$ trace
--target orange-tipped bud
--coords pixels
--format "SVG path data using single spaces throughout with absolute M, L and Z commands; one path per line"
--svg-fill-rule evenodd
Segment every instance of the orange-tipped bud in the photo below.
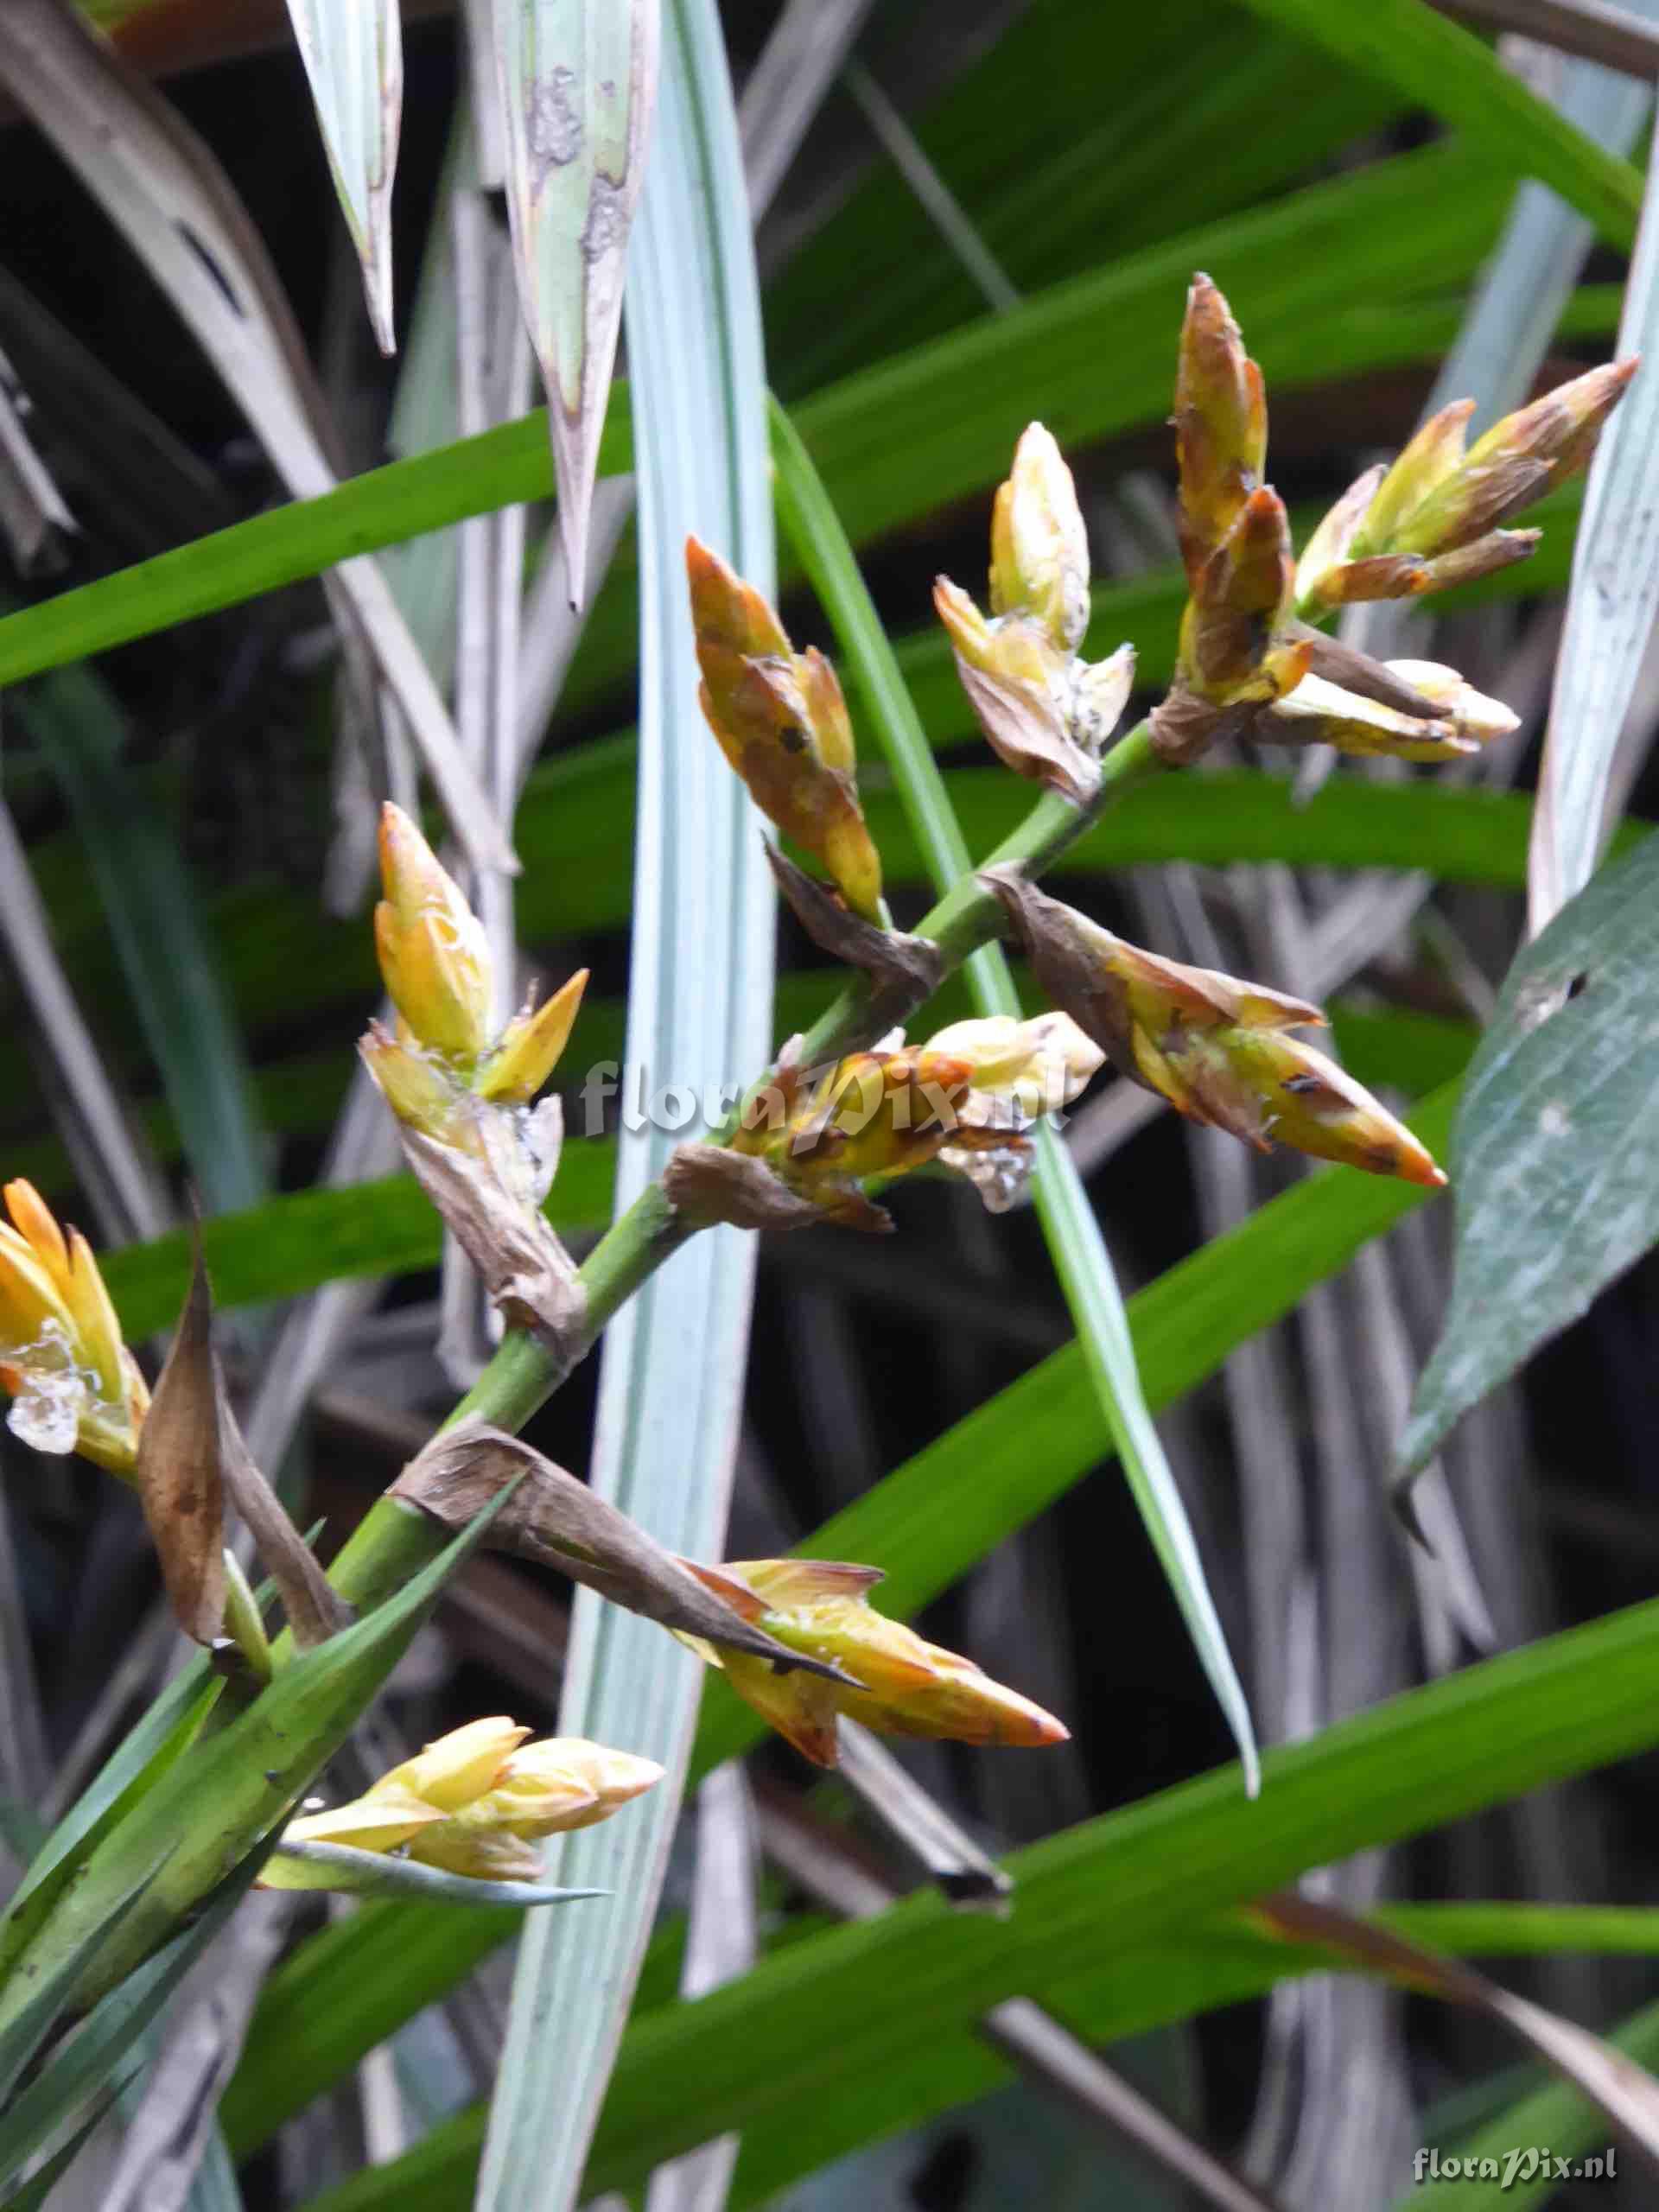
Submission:
M 1265 396 L 1260 370 L 1244 352 L 1242 338 L 1224 296 L 1208 276 L 1199 273 L 1192 282 L 1181 336 L 1173 410 L 1179 470 L 1180 539 L 1188 575 L 1194 587 L 1205 564 L 1232 531 L 1247 499 L 1262 485 L 1266 457 L 1267 426 Z
M 0 1223 L 0 1384 L 14 1397 L 7 1425 L 33 1448 L 55 1454 L 77 1452 L 112 1472 L 131 1480 L 136 1471 L 137 1439 L 149 1404 L 149 1389 L 121 1335 L 120 1325 L 92 1250 L 78 1230 L 64 1232 L 32 1185 L 20 1178 L 3 1188 L 10 1223 Z
M 1456 402 L 1424 424 L 1386 475 L 1349 550 L 1356 563 L 1386 555 L 1440 556 L 1457 552 L 1498 533 L 1500 525 L 1588 464 L 1602 428 L 1639 365 L 1634 359 L 1594 369 L 1503 418 L 1464 453 L 1462 439 L 1473 402 Z M 1351 592 L 1348 597 L 1407 595 L 1402 592 Z
M 576 972 L 552 997 L 514 1017 L 480 1070 L 475 1086 L 478 1096 L 512 1104 L 529 1104 L 547 1083 L 563 1054 L 578 1012 L 589 973 L 586 968 Z
M 1498 421 L 1471 447 L 1466 465 L 1476 466 L 1513 455 L 1552 464 L 1551 486 L 1559 485 L 1588 467 L 1602 429 L 1640 365 L 1637 356 L 1619 362 L 1601 365 Z
M 711 1587 L 739 1582 L 760 1601 L 756 1624 L 790 1649 L 838 1666 L 859 1688 L 799 1672 L 779 1675 L 766 1661 L 731 1649 L 702 1647 L 704 1656 L 723 1669 L 736 1692 L 810 1759 L 824 1767 L 836 1764 L 837 1717 L 842 1713 L 881 1733 L 1028 1747 L 1064 1742 L 1069 1732 L 1043 1708 L 988 1678 L 969 1661 L 926 1643 L 908 1628 L 874 1611 L 867 1595 L 880 1571 L 833 1562 L 783 1560 L 725 1564 L 711 1580 Z
M 487 1043 L 491 1024 L 492 965 L 481 925 L 414 823 L 390 801 L 382 807 L 379 847 L 385 897 L 374 910 L 375 938 L 382 976 L 388 993 L 419 1044 L 467 1064 L 476 1058 Z
M 687 541 L 686 557 L 692 621 L 699 643 L 721 646 L 740 658 L 791 658 L 792 648 L 777 615 L 767 601 L 715 553 L 693 537 Z
M 1429 1185 L 1446 1180 L 1415 1137 L 1334 1064 L 1286 1033 L 1325 1020 L 1318 1007 L 1274 990 L 1160 957 L 1128 944 L 1040 892 L 1014 872 L 998 869 L 981 877 L 1007 907 L 1039 980 L 1129 1079 L 1161 1096 L 1187 1117 L 1226 1129 L 1265 1151 L 1274 1138 L 1304 1152 Z
M 864 821 L 855 790 L 851 723 L 834 669 L 815 649 L 796 655 L 771 607 L 711 550 L 692 537 L 687 543 L 687 566 L 702 683 L 699 702 L 722 752 L 762 811 L 789 837 L 821 862 L 851 908 L 871 921 L 883 922 L 880 861 Z
M 1009 479 L 999 487 L 994 504 L 989 586 L 991 607 L 995 615 L 1027 617 L 1038 624 L 1056 647 L 1068 655 L 1080 645 L 1090 616 L 1088 543 L 1072 477 L 1052 435 L 1038 422 L 1029 425 L 1018 443 Z
M 1307 667 L 1307 646 L 1282 634 L 1294 612 L 1294 572 L 1287 517 L 1276 492 L 1264 486 L 1244 500 L 1231 534 L 1201 566 L 1195 576 L 1180 629 L 1179 683 L 1217 708 L 1268 699 L 1292 690 Z
M 1440 710 L 1433 719 L 1416 718 L 1310 674 L 1291 694 L 1263 711 L 1251 727 L 1251 737 L 1260 742 L 1296 744 L 1326 743 L 1348 754 L 1392 757 L 1416 762 L 1437 762 L 1477 753 L 1484 745 L 1517 729 L 1520 719 L 1499 702 L 1478 693 L 1452 670 L 1433 663 L 1402 660 L 1384 664 L 1388 670 L 1423 695 Z

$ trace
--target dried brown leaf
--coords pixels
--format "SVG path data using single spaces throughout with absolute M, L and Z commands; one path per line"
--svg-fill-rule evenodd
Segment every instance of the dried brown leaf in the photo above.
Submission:
M 264 1568 L 274 1581 L 296 1644 L 309 1649 L 353 1623 L 355 1610 L 333 1588 L 315 1556 L 251 1455 L 219 1379 L 219 1448 L 223 1487 L 253 1537 Z
M 676 1148 L 662 1176 L 664 1192 L 677 1215 L 699 1227 L 721 1223 L 753 1230 L 788 1230 L 823 1224 L 824 1211 L 808 1198 L 791 1190 L 763 1160 L 710 1143 L 685 1143 Z
M 1290 626 L 1292 635 L 1309 647 L 1309 671 L 1351 692 L 1419 720 L 1436 720 L 1443 709 L 1433 700 L 1402 678 L 1384 663 L 1311 626 L 1298 623 Z
M 574 1363 L 589 1341 L 586 1297 L 575 1267 L 537 1205 L 505 1181 L 504 1162 L 436 1141 L 400 1122 L 397 1131 L 411 1170 L 478 1273 L 492 1301 L 511 1324 L 530 1329 L 562 1362 Z
M 491 1527 L 490 1543 L 556 1568 L 606 1598 L 671 1630 L 769 1660 L 779 1673 L 798 1669 L 845 1682 L 840 1670 L 795 1654 L 754 1627 L 617 1508 L 520 1440 L 475 1419 L 440 1433 L 405 1467 L 389 1493 L 454 1529 L 463 1528 L 516 1476 L 523 1479 Z
M 1434 1952 L 1362 1916 L 1295 1891 L 1281 1891 L 1249 1907 L 1249 1916 L 1272 1934 L 1291 1942 L 1324 1945 L 1362 1968 L 1441 1999 L 1474 2009 L 1508 2026 L 1601 2110 L 1655 2170 L 1659 2171 L 1659 2081 L 1595 2034 L 1508 1991 L 1461 1961 Z
M 901 1007 L 892 1018 L 894 1022 L 931 996 L 938 988 L 943 974 L 942 955 L 931 940 L 882 927 L 852 912 L 831 890 L 793 864 L 779 849 L 767 841 L 763 847 L 780 892 L 815 945 L 869 976 L 884 1007 Z
M 156 1546 L 169 1602 L 183 1632 L 199 1643 L 210 1648 L 221 1633 L 224 1613 L 223 1500 L 219 1442 L 219 1382 L 212 1345 L 212 1299 L 199 1248 L 179 1325 L 139 1435 L 137 1459 L 137 1485 L 148 1528 Z

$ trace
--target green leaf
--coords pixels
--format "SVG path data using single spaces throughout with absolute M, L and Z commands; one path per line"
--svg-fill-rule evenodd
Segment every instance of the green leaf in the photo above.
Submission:
M 1329 156 L 1388 122 L 1400 97 L 1355 73 L 1333 71 L 1324 52 L 1252 23 L 1214 0 L 1179 0 L 1135 14 L 1088 0 L 1051 0 L 1019 16 L 915 122 L 921 146 L 1008 276 L 1026 293 L 1064 279 L 1109 253 L 1116 258 L 1314 175 Z M 792 399 L 835 377 L 982 315 L 984 301 L 954 257 L 939 251 L 930 216 L 891 164 L 883 162 L 767 283 L 766 308 L 776 384 Z M 1040 97 L 1010 99 L 1011 86 L 1041 86 Z M 1109 79 L 1115 96 L 1103 101 L 1098 86 Z
M 391 214 L 404 82 L 398 0 L 288 0 L 289 10 L 308 79 L 334 181 L 361 266 L 369 316 L 383 354 L 395 351 Z
M 1622 734 L 1659 603 L 1659 517 L 1645 492 L 1650 486 L 1659 442 L 1659 388 L 1651 365 L 1659 331 L 1659 221 L 1651 207 L 1631 267 L 1617 350 L 1621 358 L 1644 353 L 1650 366 L 1637 376 L 1608 423 L 1591 465 L 1539 780 L 1529 886 L 1529 919 L 1535 933 L 1589 880 L 1603 844 L 1609 786 Z
M 1467 136 L 1510 176 L 1534 176 L 1550 185 L 1589 219 L 1610 243 L 1628 248 L 1634 238 L 1643 194 L 1640 173 L 1579 130 L 1502 64 L 1488 44 L 1421 0 L 1365 0 L 1362 7 L 1332 5 L 1329 0 L 1242 0 L 1255 15 L 1328 48 L 1344 65 L 1394 87 Z
M 268 1877 L 268 1887 L 317 1890 L 372 1897 L 439 1900 L 459 1906 L 523 1909 L 601 1896 L 602 1891 L 563 1888 L 534 1882 L 490 1880 L 458 1874 L 415 1860 L 336 1844 L 311 1841 L 276 1845 Z
M 1449 2145 L 1427 2145 L 1442 2167 L 1452 2156 L 1459 2159 L 1462 2171 L 1430 2172 L 1395 2203 L 1399 2212 L 1539 2212 L 1558 2197 L 1559 2187 L 1553 2164 L 1540 2156 L 1546 2145 L 1554 2156 L 1572 2161 L 1608 2154 L 1606 2120 L 1589 2101 L 1566 2083 L 1552 2082 L 1513 2105 L 1473 2134 Z M 1646 2007 L 1610 2033 L 1608 2040 L 1637 2064 L 1651 2069 L 1659 2067 L 1659 2004 Z
M 1400 1449 L 1407 1475 L 1421 1466 L 1454 1422 L 1542 1344 L 1586 1309 L 1593 1297 L 1659 1238 L 1659 971 L 1656 970 L 1653 918 L 1659 896 L 1659 836 L 1649 836 L 1632 855 L 1601 870 L 1514 964 L 1470 1074 L 1451 1144 L 1451 1171 L 1457 1199 L 1456 1262 L 1450 1308 Z
M 202 1244 L 219 1306 L 224 1309 L 295 1295 L 339 1278 L 413 1272 L 437 1265 L 442 1227 L 411 1176 L 399 1175 L 344 1188 L 319 1187 L 285 1195 L 245 1211 L 216 1217 L 203 1224 Z M 181 1232 L 101 1255 L 99 1263 L 129 1339 L 137 1341 L 168 1322 L 190 1270 L 188 1241 Z M 616 1151 L 610 1140 L 594 1139 L 567 1146 L 546 1211 L 554 1225 L 565 1230 L 598 1229 L 608 1219 Z
M 694 530 L 767 593 L 773 571 L 760 324 L 748 211 L 720 23 L 714 0 L 671 0 L 652 178 L 636 226 L 627 307 L 631 371 L 641 403 L 637 442 L 641 589 L 639 792 L 626 1059 L 702 1096 L 762 1065 L 770 1045 L 772 890 L 746 794 L 690 708 L 698 679 L 683 570 L 684 537 Z M 572 2203 L 661 1887 L 696 1709 L 700 1668 L 653 1625 L 579 1590 L 560 1707 L 561 1732 L 626 1745 L 663 1764 L 667 1778 L 620 1823 L 560 1838 L 548 1866 L 555 1879 L 613 1889 L 582 1914 L 538 1915 L 524 1931 L 478 2202 L 482 2212 L 547 2212 Z M 591 1483 L 660 1541 L 690 1557 L 717 1556 L 724 1529 L 747 1347 L 756 1240 L 724 1229 L 698 1235 L 621 1310 L 605 1334 Z M 676 1138 L 646 1125 L 620 1141 L 619 1199 L 626 1205 L 656 1181 Z
M 222 1689 L 204 1655 L 195 1656 L 119 1741 L 105 1764 L 32 1857 L 0 1926 L 0 1974 L 37 1931 L 52 1903 L 94 1845 L 191 1745 Z
M 545 380 L 559 494 L 557 519 L 575 589 L 585 576 L 588 524 L 622 307 L 624 269 L 629 229 L 640 191 L 657 68 L 658 0 L 491 0 L 505 135 L 507 188 L 519 297 Z
M 653 2165 L 718 2133 L 791 2120 L 817 2100 L 851 2095 L 1012 1993 L 1054 1993 L 1088 1967 L 1118 1968 L 1195 1923 L 1357 1850 L 1405 1839 L 1652 1745 L 1659 1734 L 1659 1600 L 1469 1668 L 1266 1756 L 1263 1795 L 1251 1803 L 1233 1766 L 1075 1827 L 1010 1857 L 1019 1908 L 1004 1922 L 960 1916 L 932 1891 L 918 1893 L 874 1917 L 811 1936 L 769 1956 L 740 1982 L 645 2015 L 630 2028 L 585 2181 L 590 2193 L 632 2184 Z M 317 2198 L 308 2212 L 363 2212 L 384 2203 L 417 2212 L 457 2201 L 476 2145 L 476 2122 L 441 2128 L 409 2158 Z
M 120 1931 L 162 1870 L 154 1865 L 120 1887 L 108 1891 L 100 1900 L 97 1913 L 86 1915 L 71 1941 L 37 1964 L 28 1959 L 0 1984 L 0 2105 L 4 2104 L 22 2074 L 71 2005 L 83 1971 L 92 1967 L 106 1944 Z
M 100 1996 L 145 1959 L 208 1894 L 227 1863 L 236 1863 L 285 1817 L 310 1780 L 345 1740 L 426 1619 L 448 1577 L 472 1551 L 517 1484 L 512 1481 L 442 1552 L 366 1618 L 291 1661 L 234 1721 L 192 1745 L 161 1773 L 97 1844 L 0 1988 L 0 2037 L 30 2002 L 19 1990 L 56 1986 L 67 1959 L 77 1963 L 70 1986 L 80 2003 Z
M 87 2096 L 102 2088 L 144 2033 L 191 1966 L 219 1932 L 251 1885 L 268 1853 L 259 1846 L 218 1885 L 199 1917 L 102 1999 L 0 2119 L 0 2188 L 13 2180 L 22 2167 L 79 2108 Z
M 1033 1132 L 1037 1166 L 1033 1193 L 1048 1249 L 1076 1327 L 1078 1347 L 1128 1482 L 1203 1666 L 1237 1743 L 1250 1791 L 1258 1785 L 1257 1754 L 1248 1703 L 1209 1590 L 1189 1521 L 1141 1390 L 1122 1300 L 1096 1219 L 1071 1156 L 1046 1120 Z M 773 403 L 772 444 L 779 509 L 787 535 L 830 619 L 854 683 L 890 766 L 935 890 L 941 895 L 972 871 L 972 855 L 953 813 L 945 785 L 834 509 L 787 416 Z M 1020 1001 L 1001 946 L 985 946 L 966 963 L 969 987 L 979 1014 L 1020 1014 Z
M 58 2181 L 66 2173 L 135 2075 L 130 2073 L 107 2085 L 106 2092 L 70 2139 L 58 2150 L 18 2192 L 4 2199 L 3 2212 L 44 2212 Z
M 245 1053 L 227 1001 L 223 980 L 177 846 L 148 788 L 123 762 L 124 734 L 117 705 L 105 685 L 89 670 L 63 670 L 23 695 L 19 709 L 70 799 L 82 861 L 90 863 L 115 942 L 123 982 L 166 1089 L 192 1176 L 207 1211 L 217 1212 L 254 1205 L 269 1187 Z

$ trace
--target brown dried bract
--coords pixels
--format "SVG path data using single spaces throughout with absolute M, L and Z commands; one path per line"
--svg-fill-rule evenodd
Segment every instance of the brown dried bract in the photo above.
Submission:
M 839 1669 L 791 1651 L 755 1627 L 626 1515 L 520 1439 L 473 1419 L 439 1434 L 404 1468 L 389 1493 L 456 1531 L 466 1526 L 516 1477 L 518 1485 L 490 1528 L 489 1542 L 557 1569 L 603 1597 L 670 1630 L 766 1660 L 779 1672 L 800 1669 L 844 1683 L 851 1680 Z

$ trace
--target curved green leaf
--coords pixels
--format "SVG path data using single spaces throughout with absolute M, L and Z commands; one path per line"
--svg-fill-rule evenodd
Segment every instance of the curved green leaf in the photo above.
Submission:
M 1422 1466 L 1455 1421 L 1589 1305 L 1597 1294 L 1659 1239 L 1659 836 L 1649 835 L 1630 856 L 1602 870 L 1515 963 L 1470 1074 L 1452 1136 L 1450 1163 L 1457 1201 L 1456 1262 L 1449 1312 L 1400 1448 L 1406 1476 Z
M 1326 48 L 1346 65 L 1398 90 L 1466 135 L 1511 176 L 1537 176 L 1588 217 L 1610 243 L 1628 247 L 1634 237 L 1642 197 L 1641 176 L 1630 162 L 1609 153 L 1531 90 L 1475 35 L 1421 0 L 1366 0 L 1359 6 L 1332 5 L 1330 0 L 1241 0 L 1260 17 Z
M 391 207 L 401 115 L 403 71 L 398 0 L 287 0 L 335 186 L 361 267 L 369 316 L 383 354 L 394 352 Z

